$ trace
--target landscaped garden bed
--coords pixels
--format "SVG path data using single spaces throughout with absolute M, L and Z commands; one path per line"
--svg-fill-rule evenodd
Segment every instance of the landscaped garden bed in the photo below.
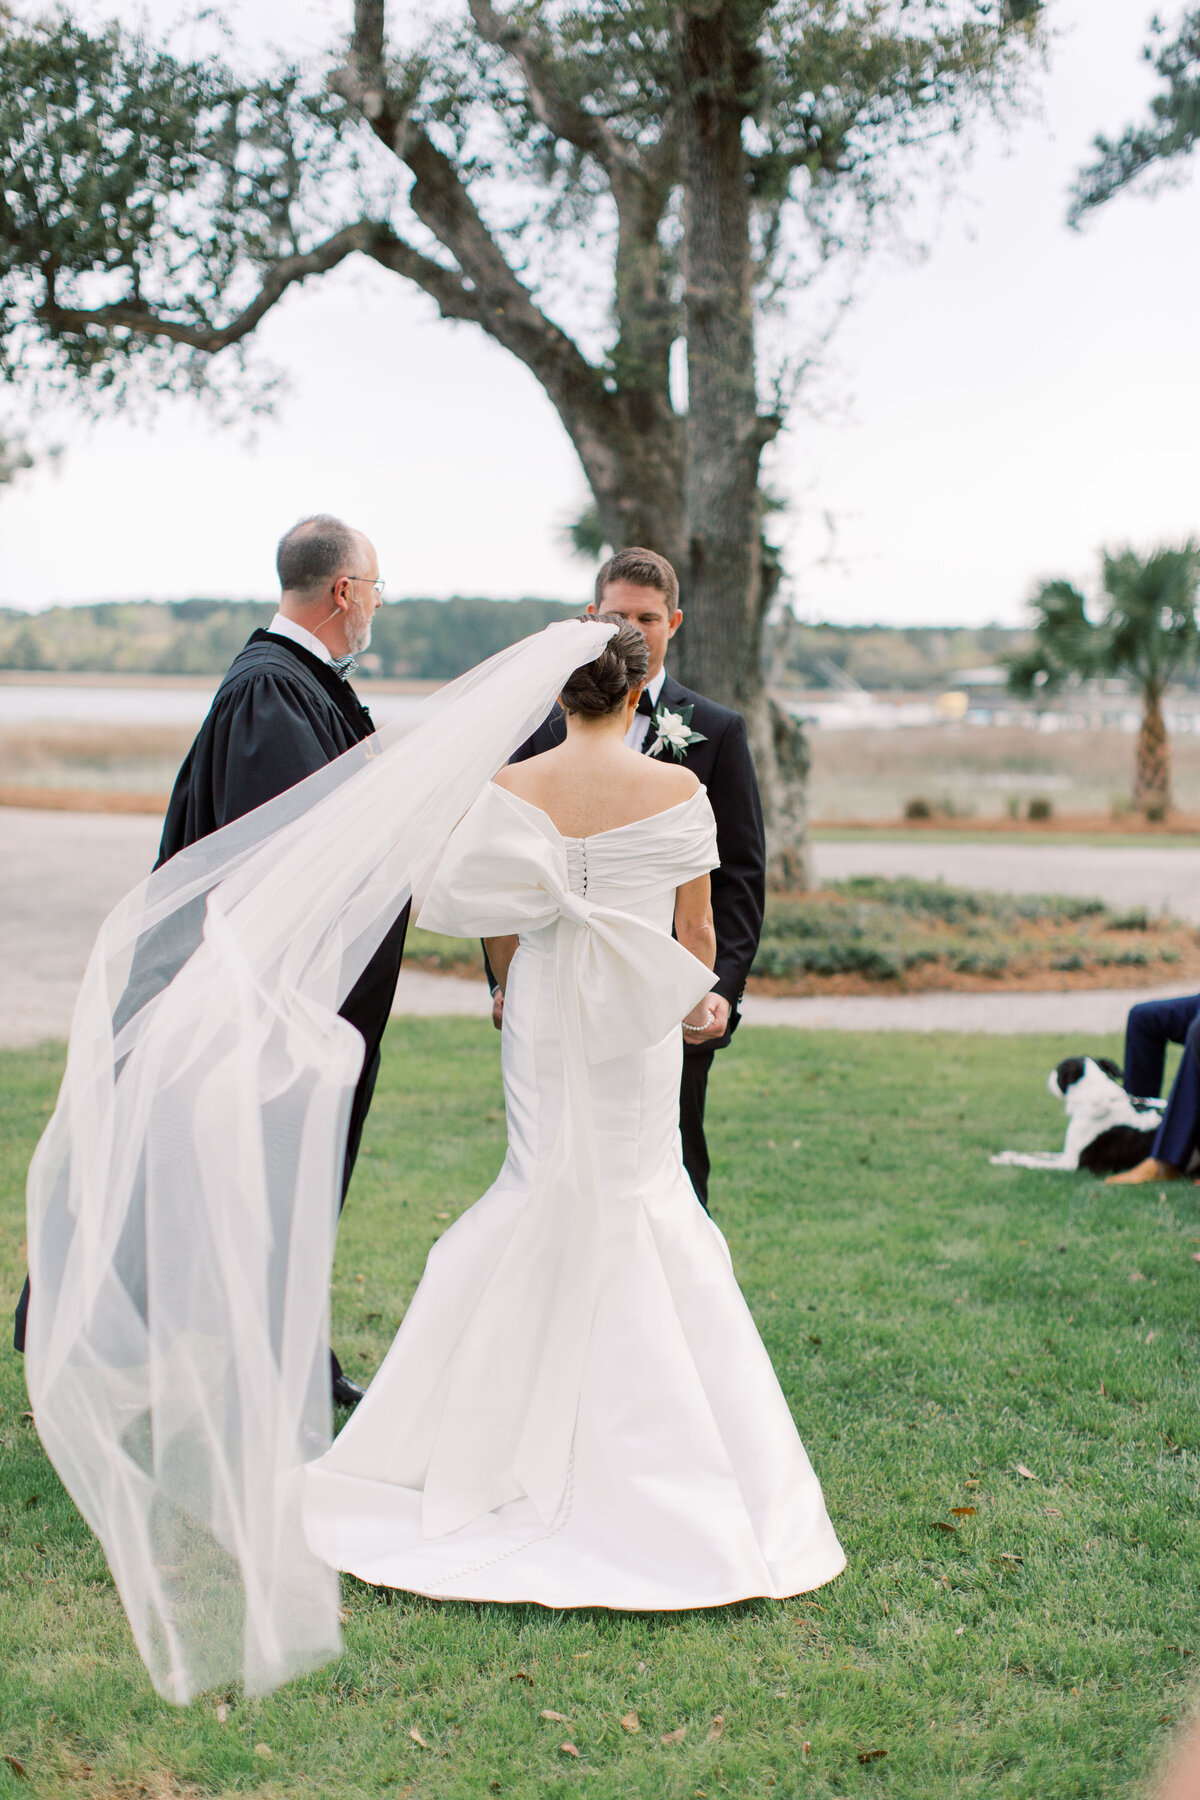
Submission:
M 1139 908 L 1116 912 L 1093 898 L 1058 895 L 1009 895 L 908 878 L 862 877 L 831 884 L 818 892 L 770 900 L 751 985 L 751 991 L 774 994 L 1029 990 L 1156 985 L 1200 976 L 1200 933 L 1186 923 Z

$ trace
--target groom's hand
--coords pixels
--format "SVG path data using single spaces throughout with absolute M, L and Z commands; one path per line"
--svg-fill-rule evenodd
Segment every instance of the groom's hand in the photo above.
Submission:
M 684 1038 L 686 1044 L 702 1044 L 723 1036 L 728 1028 L 730 1012 L 730 1002 L 722 996 L 709 995 L 710 1015 L 709 1023 L 704 1028 L 697 1028 L 684 1024 Z
M 492 993 L 492 1021 L 495 1028 L 501 1031 L 503 1018 L 504 998 L 503 991 L 497 987 Z

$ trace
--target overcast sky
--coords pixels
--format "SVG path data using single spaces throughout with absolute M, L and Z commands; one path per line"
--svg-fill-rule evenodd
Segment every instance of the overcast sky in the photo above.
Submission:
M 1121 197 L 1075 233 L 1064 226 L 1068 187 L 1094 133 L 1139 117 L 1153 79 L 1138 58 L 1154 0 L 1050 0 L 1058 34 L 1036 117 L 984 133 L 924 261 L 888 255 L 867 266 L 820 385 L 827 416 L 796 412 L 771 474 L 790 506 L 783 530 L 793 602 L 802 616 L 844 623 L 1016 623 L 1033 583 L 1052 574 L 1092 581 L 1101 544 L 1156 542 L 1200 529 L 1200 453 L 1193 421 L 1200 387 L 1200 334 L 1194 329 L 1200 277 L 1200 172 L 1152 199 Z M 0 604 L 36 606 L 111 598 L 272 594 L 274 541 L 294 518 L 316 509 L 340 512 L 375 538 L 390 594 L 584 597 L 591 571 L 564 551 L 561 529 L 587 496 L 570 443 L 532 376 L 477 331 L 438 320 L 431 303 L 396 279 L 356 262 L 291 296 L 258 331 L 260 352 L 289 373 L 290 390 L 252 445 L 175 404 L 150 424 L 64 425 L 65 458 L 0 497 Z M 345 27 L 337 0 L 292 0 L 288 49 L 314 47 Z M 246 0 L 234 13 L 246 38 L 281 30 L 277 0 Z M 151 0 L 149 17 L 176 18 L 177 0 Z

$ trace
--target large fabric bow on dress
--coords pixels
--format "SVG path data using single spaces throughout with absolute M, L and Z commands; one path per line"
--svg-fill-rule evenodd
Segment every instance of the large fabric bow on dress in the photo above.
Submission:
M 426 929 L 453 935 L 535 933 L 552 926 L 558 1020 L 563 1056 L 563 1109 L 556 1140 L 456 1354 L 424 1487 L 422 1519 L 427 1538 L 452 1531 L 510 1501 L 527 1495 L 547 1528 L 568 1502 L 571 1445 L 598 1277 L 600 1187 L 587 1066 L 660 1043 L 714 985 L 713 973 L 669 936 L 628 912 L 591 903 L 570 887 L 567 844 L 544 813 L 493 785 L 479 798 L 452 838 L 418 922 Z

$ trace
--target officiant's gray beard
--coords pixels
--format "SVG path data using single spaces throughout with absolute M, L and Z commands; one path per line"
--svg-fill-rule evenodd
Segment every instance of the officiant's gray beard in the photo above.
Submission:
M 364 607 L 355 602 L 347 610 L 347 645 L 350 653 L 357 654 L 368 649 L 371 640 L 372 622 Z

